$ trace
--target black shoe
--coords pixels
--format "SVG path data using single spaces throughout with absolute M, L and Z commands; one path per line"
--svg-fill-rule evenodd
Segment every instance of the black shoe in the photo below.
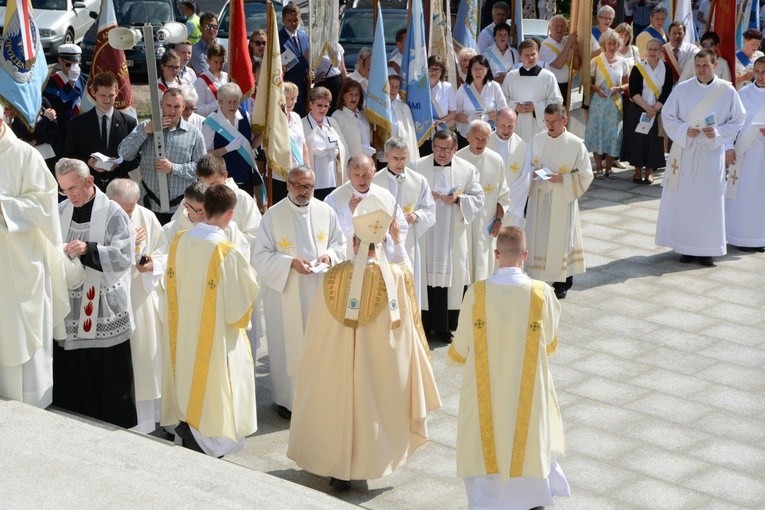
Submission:
M 291 420 L 292 412 L 288 409 L 286 407 L 277 405 L 277 414 L 282 418 L 286 420 Z
M 712 257 L 697 257 L 697 260 L 699 264 L 705 267 L 716 267 L 716 265 L 714 262 Z
M 330 482 L 330 486 L 339 491 L 347 491 L 351 489 L 351 484 L 349 480 L 342 480 L 332 477 L 331 476 Z
M 191 450 L 201 453 L 205 453 L 195 439 L 187 422 L 181 421 L 175 428 L 176 435 L 180 437 L 182 441 L 182 446 Z
M 567 289 L 563 288 L 554 288 L 554 291 L 557 299 L 562 300 L 560 299 L 565 299 L 567 294 Z
M 695 258 L 694 256 L 686 255 L 680 255 L 680 258 L 678 262 L 688 264 L 686 263 L 691 263 L 693 262 Z

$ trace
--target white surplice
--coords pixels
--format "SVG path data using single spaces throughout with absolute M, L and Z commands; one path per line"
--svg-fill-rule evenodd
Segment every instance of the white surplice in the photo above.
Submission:
M 311 301 L 320 284 L 320 276 L 316 274 L 302 275 L 291 269 L 291 264 L 294 257 L 285 253 L 283 247 L 288 243 L 294 248 L 296 257 L 312 261 L 325 254 L 329 256 L 333 264 L 345 260 L 346 242 L 334 211 L 326 204 L 313 198 L 306 207 L 298 207 L 287 197 L 269 209 L 263 218 L 253 257 L 259 275 L 265 318 L 273 401 L 277 404 L 291 410 L 295 391 L 295 374 L 289 374 L 288 365 L 297 365 L 298 359 L 288 360 L 287 342 L 297 342 L 302 346 L 302 339 L 285 338 L 284 323 L 284 314 L 299 317 L 305 326 Z M 323 233 L 327 248 L 326 252 L 319 253 L 310 208 L 323 208 L 322 215 L 329 215 L 329 230 Z M 294 231 L 295 239 L 284 239 L 280 233 L 286 229 L 273 223 L 281 214 L 280 208 L 288 208 L 293 224 L 288 228 Z M 281 295 L 290 284 L 297 284 L 300 297 L 285 310 Z
M 725 90 L 710 110 L 701 113 L 705 117 L 714 112 L 716 119 L 716 136 L 710 140 L 702 133 L 692 139 L 687 133 L 689 127 L 700 127 L 690 123 L 689 115 L 708 93 L 712 93 L 713 85 L 720 86 L 716 77 L 707 86 L 694 79 L 677 84 L 667 100 L 661 112 L 664 129 L 673 142 L 683 148 L 679 166 L 673 169 L 669 161 L 665 172 L 664 181 L 669 180 L 671 171 L 679 173 L 677 189 L 663 183 L 656 233 L 656 245 L 668 247 L 681 254 L 693 256 L 720 256 L 726 254 L 724 210 L 725 173 L 724 154 L 726 148 L 732 148 L 734 139 L 744 122 L 745 112 L 737 93 L 731 85 L 725 84 Z
M 752 247 L 761 247 L 765 246 L 765 186 L 765 136 L 759 131 L 743 154 L 735 154 L 740 161 L 741 171 L 735 176 L 738 181 L 734 184 L 738 187 L 735 198 L 725 197 L 725 222 L 727 242 L 735 246 Z M 739 91 L 739 96 L 746 111 L 746 119 L 738 138 L 743 137 L 747 129 L 759 130 L 765 126 L 765 87 L 759 88 L 754 84 L 750 84 Z M 728 181 L 730 187 L 733 176 L 729 170 Z
M 544 109 L 549 104 L 555 103 L 562 104 L 563 100 L 554 74 L 546 69 L 540 69 L 538 76 L 520 76 L 521 69 L 514 69 L 508 73 L 502 85 L 502 91 L 509 107 L 514 109 L 520 103 L 532 101 L 534 105 L 534 112 L 517 114 L 517 123 L 515 131 L 523 140 L 529 143 L 535 135 L 545 129 L 544 120 Z
M 506 182 L 509 190 L 510 207 L 502 222 L 502 226 L 515 226 L 523 228 L 525 224 L 524 212 L 526 205 L 532 175 L 527 170 L 531 164 L 531 147 L 514 132 L 507 140 L 502 139 L 495 130 L 490 136 L 486 147 L 497 152 L 504 161 Z
M 471 163 L 478 170 L 480 183 L 483 189 L 485 198 L 483 207 L 476 217 L 470 224 L 469 234 L 470 240 L 471 279 L 473 282 L 485 279 L 494 273 L 495 262 L 494 251 L 496 240 L 491 234 L 488 227 L 493 227 L 498 205 L 503 209 L 501 217 L 504 221 L 504 214 L 510 207 L 510 200 L 509 189 L 506 182 L 505 165 L 503 160 L 496 152 L 487 148 L 479 155 L 474 154 L 468 145 L 454 155 Z
M 434 156 L 430 155 L 418 159 L 411 168 L 425 177 L 432 191 L 446 194 L 456 187 L 459 200 L 456 204 L 446 204 L 439 200 L 435 204 L 435 225 L 425 233 L 425 243 L 422 244 L 425 269 L 422 273 L 421 285 L 424 290 L 428 286 L 448 288 L 448 310 L 460 310 L 464 286 L 471 284 L 469 249 L 469 224 L 477 217 L 483 206 L 484 195 L 476 168 L 466 161 L 456 157 L 452 159 L 450 166 L 442 166 L 434 165 Z M 423 310 L 429 310 L 427 296 L 425 291 L 420 304 Z

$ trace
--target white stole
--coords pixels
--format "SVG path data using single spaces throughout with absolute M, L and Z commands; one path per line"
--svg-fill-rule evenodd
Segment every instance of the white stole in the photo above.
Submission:
M 300 295 L 299 274 L 290 274 L 281 296 L 283 328 L 288 375 L 292 377 L 296 375 L 303 342 L 304 328 L 300 303 Z M 273 224 L 275 237 L 277 241 L 277 249 L 281 253 L 296 257 L 296 239 L 293 214 L 291 203 L 284 207 L 277 207 L 273 209 L 274 215 Z M 327 208 L 317 207 L 309 203 L 308 207 L 312 234 L 316 243 L 317 253 L 321 254 L 327 250 L 331 217 Z M 295 314 L 295 307 L 297 302 L 298 309 Z
M 759 108 L 748 128 L 740 134 L 735 144 L 736 162 L 729 167 L 725 195 L 726 199 L 737 200 L 738 184 L 742 168 L 743 156 L 759 134 L 760 127 L 756 124 L 765 124 L 765 102 Z
M 84 339 L 94 339 L 96 335 L 96 323 L 99 311 L 100 295 L 100 289 L 103 273 L 87 266 L 83 266 L 85 270 L 85 280 L 82 287 L 83 297 L 81 303 L 83 309 L 80 314 L 80 321 L 77 336 Z M 98 188 L 94 188 L 95 192 L 93 207 L 90 219 L 90 227 L 88 233 L 88 242 L 94 242 L 98 244 L 104 243 L 109 200 Z M 60 217 L 62 234 L 66 236 L 69 231 L 72 219 L 74 206 L 68 201 Z

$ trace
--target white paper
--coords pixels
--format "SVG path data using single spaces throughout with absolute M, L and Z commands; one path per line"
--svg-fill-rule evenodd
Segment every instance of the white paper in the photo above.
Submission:
M 635 133 L 646 134 L 649 132 L 655 121 L 655 117 L 649 117 L 644 111 L 641 115 L 639 122 L 635 129 Z
M 285 51 L 281 55 L 281 61 L 283 72 L 286 72 L 297 63 L 298 59 L 297 55 L 288 47 L 285 47 Z
M 122 157 L 115 158 L 111 158 L 99 152 L 96 152 L 89 155 L 96 160 L 95 167 L 105 170 L 112 170 L 114 166 L 121 164 L 123 161 Z
M 311 261 L 309 270 L 316 274 L 322 273 L 327 271 L 330 266 L 324 262 L 320 262 L 316 259 Z
M 542 169 L 535 170 L 534 174 L 536 175 L 535 180 L 548 180 L 555 174 L 550 169 L 546 168 L 540 168 Z

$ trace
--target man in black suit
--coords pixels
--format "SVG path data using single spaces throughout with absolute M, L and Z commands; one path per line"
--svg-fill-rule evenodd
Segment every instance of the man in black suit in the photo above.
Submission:
M 309 40 L 304 30 L 298 30 L 300 19 L 300 9 L 295 3 L 288 3 L 283 7 L 282 14 L 283 27 L 279 31 L 280 50 L 283 56 L 289 50 L 289 58 L 284 68 L 284 81 L 293 82 L 298 88 L 298 96 L 294 111 L 303 118 L 307 112 L 307 99 L 308 77 L 310 66 L 308 61 L 309 55 Z
M 118 81 L 111 73 L 100 73 L 93 78 L 93 88 L 96 104 L 95 108 L 73 118 L 70 122 L 65 145 L 64 156 L 79 159 L 86 162 L 98 188 L 104 192 L 108 183 L 117 178 L 129 178 L 128 172 L 137 167 L 138 161 L 125 161 L 117 165 L 106 163 L 107 168 L 98 167 L 96 159 L 90 156 L 97 151 L 113 159 L 117 159 L 119 143 L 136 127 L 136 120 L 114 108 L 114 104 L 118 91 Z

